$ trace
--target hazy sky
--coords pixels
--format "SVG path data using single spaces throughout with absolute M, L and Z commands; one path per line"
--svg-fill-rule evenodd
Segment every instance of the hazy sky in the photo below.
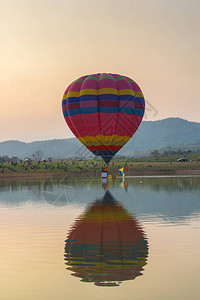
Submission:
M 0 141 L 12 139 L 26 141 L 68 137 L 73 136 L 67 126 L 62 115 L 61 104 L 62 96 L 67 86 L 75 79 L 85 74 L 104 72 L 116 73 L 129 76 L 139 84 L 149 104 L 146 111 L 145 120 L 155 120 L 170 117 L 179 117 L 193 121 L 200 122 L 200 101 L 199 96 L 200 70 L 200 0 L 194 0 L 97 0 L 0 0 L 0 112 Z

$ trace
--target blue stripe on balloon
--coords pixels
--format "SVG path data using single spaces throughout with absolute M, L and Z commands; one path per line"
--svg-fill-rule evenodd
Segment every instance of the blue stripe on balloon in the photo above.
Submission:
M 75 115 L 78 114 L 85 114 L 98 113 L 98 107 L 96 106 L 97 107 L 82 108 L 72 109 L 62 112 L 64 113 L 64 117 L 69 116 Z
M 124 107 L 120 107 L 119 110 L 120 113 L 132 114 L 136 114 L 142 116 L 144 115 L 144 111 L 143 109 L 133 108 Z
M 135 108 L 123 107 L 99 107 L 99 112 L 104 113 L 119 113 L 117 112 L 122 113 L 131 114 L 135 114 L 143 116 L 144 114 L 144 110 Z
M 98 96 L 96 95 L 81 95 L 83 96 L 79 96 L 79 101 L 91 101 L 98 100 Z
M 132 114 L 136 114 L 142 116 L 144 115 L 144 110 L 136 108 L 122 107 L 106 107 L 100 106 L 102 107 L 93 107 L 72 109 L 64 111 L 63 110 L 64 117 L 69 116 L 80 114 L 84 114 L 99 113 L 97 112 L 104 113 L 119 113 Z
M 94 101 L 98 100 L 98 96 L 96 95 L 81 95 L 83 96 L 75 97 L 68 97 L 67 99 L 67 103 L 76 103 L 80 101 L 92 101 L 96 100 Z
M 64 100 L 62 100 L 62 106 L 65 106 L 67 101 L 66 99 Z
M 100 95 L 83 95 L 79 97 L 69 97 L 65 100 L 62 101 L 63 105 L 66 105 L 66 103 L 77 103 L 80 101 L 91 101 L 106 100 L 110 100 L 117 101 L 115 100 L 122 101 L 131 101 L 135 102 L 142 103 L 144 104 L 145 102 L 143 97 L 135 97 L 131 95 L 120 95 L 120 96 L 113 94 L 104 94 Z
M 68 117 L 69 115 L 67 110 L 65 111 L 63 111 L 64 118 Z
M 98 99 L 101 100 L 114 100 L 115 101 L 119 99 L 119 96 L 114 94 L 102 94 L 98 96 Z
M 98 111 L 102 113 L 118 113 L 119 111 L 118 105 L 117 107 L 111 107 L 103 106 L 99 106 L 99 110 Z
M 125 95 L 121 95 L 120 97 L 119 95 L 119 100 L 122 101 L 131 101 L 139 103 L 141 103 L 145 104 L 144 98 L 142 97 L 138 97 Z

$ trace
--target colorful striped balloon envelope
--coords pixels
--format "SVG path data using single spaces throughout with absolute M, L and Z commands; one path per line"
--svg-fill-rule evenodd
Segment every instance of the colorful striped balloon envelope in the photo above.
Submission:
M 76 80 L 69 85 L 65 91 L 62 102 L 62 105 L 64 117 L 69 127 L 73 133 L 83 145 L 89 149 L 94 155 L 102 157 L 108 165 L 114 155 L 127 143 L 137 130 L 143 118 L 145 107 L 145 102 L 143 94 L 139 86 L 130 78 L 116 74 L 104 73 L 100 73 L 98 74 L 86 75 Z

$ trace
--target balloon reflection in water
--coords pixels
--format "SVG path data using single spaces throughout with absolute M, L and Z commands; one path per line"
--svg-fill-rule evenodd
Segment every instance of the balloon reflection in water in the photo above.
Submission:
M 73 271 L 72 275 L 80 278 L 84 282 L 92 282 L 98 286 L 118 286 L 122 281 L 134 279 L 138 276 L 142 275 L 143 267 L 147 263 L 148 249 L 148 243 L 143 230 L 139 225 L 137 220 L 113 198 L 108 190 L 102 199 L 98 200 L 91 204 L 88 208 L 75 223 L 68 234 L 65 245 L 65 257 L 67 269 Z

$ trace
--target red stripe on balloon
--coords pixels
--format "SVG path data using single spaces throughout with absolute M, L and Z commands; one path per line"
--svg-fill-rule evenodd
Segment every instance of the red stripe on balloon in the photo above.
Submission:
M 101 150 L 112 151 L 118 151 L 123 147 L 121 146 L 113 146 L 115 145 L 106 146 L 100 145 L 102 146 L 87 146 L 87 148 L 91 151 Z M 112 141 L 112 136 L 111 139 Z
M 99 100 L 98 102 L 98 106 L 109 107 L 118 107 L 119 103 L 119 101 L 111 100 Z
M 122 101 L 106 100 L 101 100 L 97 101 L 96 100 L 92 101 L 84 101 L 68 103 L 66 105 L 66 110 L 64 106 L 64 111 L 67 110 L 80 108 L 93 107 L 117 107 L 119 106 L 121 108 L 125 107 L 143 109 L 143 111 L 145 107 L 143 103 L 138 103 L 127 101 Z

